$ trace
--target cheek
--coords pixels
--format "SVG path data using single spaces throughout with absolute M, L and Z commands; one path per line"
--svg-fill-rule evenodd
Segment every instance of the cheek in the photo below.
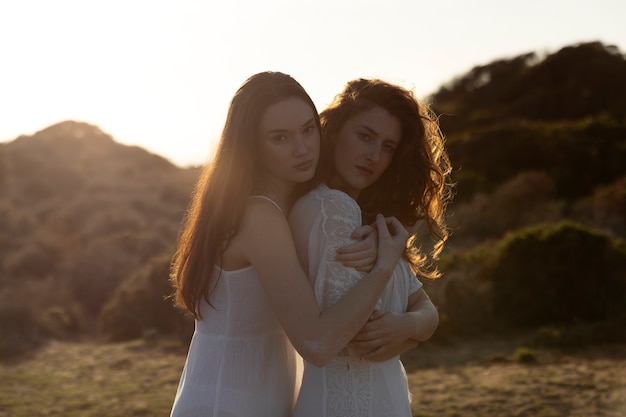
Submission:
M 384 154 L 382 162 L 383 170 L 384 171 L 386 171 L 388 167 L 392 164 L 393 158 L 393 154 Z
M 342 156 L 346 159 L 351 158 L 357 151 L 359 143 L 355 141 L 348 135 L 344 135 L 339 138 L 336 144 L 335 149 L 335 154 L 338 156 Z
M 280 168 L 284 165 L 286 160 L 288 160 L 288 156 L 281 148 L 268 146 L 259 151 L 259 155 L 262 165 L 271 171 L 277 170 L 275 168 Z
M 310 139 L 307 142 L 307 146 L 311 152 L 313 152 L 317 154 L 319 154 L 320 148 L 320 141 L 321 143 L 319 132 L 318 134 L 312 135 Z

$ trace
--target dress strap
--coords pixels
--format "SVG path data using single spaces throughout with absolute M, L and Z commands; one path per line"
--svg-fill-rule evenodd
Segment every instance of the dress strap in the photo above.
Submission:
M 270 202 L 284 215 L 284 213 L 280 206 L 273 200 L 270 198 L 266 196 L 262 195 L 254 195 L 249 197 L 250 198 L 255 198 L 262 199 L 266 200 Z

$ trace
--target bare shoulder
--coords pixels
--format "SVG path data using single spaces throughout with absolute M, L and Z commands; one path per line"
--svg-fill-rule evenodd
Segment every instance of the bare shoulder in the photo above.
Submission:
M 237 238 L 241 249 L 249 263 L 254 267 L 262 281 L 269 288 L 274 288 L 277 284 L 280 288 L 296 276 L 303 273 L 299 263 L 290 227 L 283 213 L 270 201 L 259 199 L 249 199 Z
M 242 224 L 261 218 L 273 223 L 280 223 L 285 221 L 285 217 L 282 211 L 275 203 L 269 200 L 258 198 L 249 198 L 247 201 L 242 220 Z
M 287 238 L 291 239 L 290 231 L 287 220 L 281 210 L 273 203 L 267 200 L 261 199 L 249 199 L 247 203 L 241 223 L 239 233 L 248 245 L 253 245 L 259 240 L 266 242 L 271 238 L 273 242 L 277 242 L 282 238 Z

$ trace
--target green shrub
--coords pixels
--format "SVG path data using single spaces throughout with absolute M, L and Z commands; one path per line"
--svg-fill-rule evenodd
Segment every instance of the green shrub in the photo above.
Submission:
M 440 321 L 437 336 L 444 336 L 448 334 L 474 334 L 494 327 L 493 306 L 491 283 L 483 278 L 485 266 L 494 256 L 495 245 L 487 243 L 470 249 L 447 254 L 441 258 L 440 267 L 443 273 L 443 278 L 424 282 L 425 289 L 439 309 Z
M 537 361 L 534 353 L 531 348 L 521 346 L 517 348 L 514 354 L 514 361 L 518 363 L 534 363 Z
M 549 348 L 584 347 L 594 345 L 610 343 L 621 343 L 626 342 L 626 332 L 624 332 L 626 324 L 626 316 L 608 321 L 601 322 L 579 323 L 572 324 L 565 326 L 545 326 L 540 328 L 535 335 L 533 342 L 534 346 Z
M 610 323 L 626 315 L 626 250 L 624 243 L 605 234 L 587 229 L 579 225 L 565 222 L 557 224 L 536 226 L 511 233 L 498 242 L 488 242 L 473 248 L 444 256 L 440 264 L 445 277 L 428 286 L 427 291 L 439 307 L 441 316 L 445 318 L 444 331 L 475 333 L 486 331 L 513 330 L 545 326 L 565 327 L 582 323 Z
M 493 312 L 504 325 L 525 326 L 574 323 L 580 321 L 602 321 L 621 315 L 626 309 L 626 251 L 623 245 L 613 240 L 607 235 L 587 229 L 572 223 L 562 223 L 554 225 L 545 225 L 534 227 L 509 235 L 501 242 L 497 257 L 492 265 L 486 271 L 485 278 L 493 284 Z
M 43 342 L 42 332 L 39 324 L 29 309 L 25 307 L 5 306 L 0 306 L 0 359 L 11 357 L 24 353 L 39 345 Z
M 64 307 L 58 306 L 52 306 L 44 311 L 41 317 L 41 322 L 44 329 L 48 335 L 61 338 L 71 334 L 75 334 L 80 330 L 78 321 L 74 315 Z
M 132 275 L 120 285 L 111 298 L 103 308 L 99 317 L 99 329 L 106 338 L 111 341 L 121 341 L 139 338 L 150 333 L 173 334 L 183 339 L 190 338 L 193 328 L 193 322 L 174 307 L 172 301 L 167 297 L 173 292 L 168 279 L 169 273 L 170 255 L 155 257 L 144 269 Z

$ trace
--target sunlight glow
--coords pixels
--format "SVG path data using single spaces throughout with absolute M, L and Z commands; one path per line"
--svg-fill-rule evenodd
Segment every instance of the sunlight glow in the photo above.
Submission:
M 328 0 L 292 2 L 282 0 L 214 2 L 195 0 L 135 0 L 131 1 L 27 0 L 0 4 L 0 55 L 4 61 L 0 75 L 0 141 L 8 141 L 67 119 L 93 123 L 122 143 L 136 144 L 182 165 L 204 163 L 219 134 L 231 96 L 247 76 L 263 70 L 279 70 L 293 75 L 310 93 L 319 109 L 323 108 L 350 78 L 379 77 L 413 88 L 421 98 L 474 66 L 498 58 L 532 51 L 553 50 L 576 42 L 598 40 L 626 49 L 626 35 L 617 17 L 626 15 L 625 3 L 605 0 L 589 5 L 582 2 L 526 2 L 521 10 L 513 10 L 509 4 L 492 0 L 442 2 L 435 4 L 398 0 L 384 2 L 366 1 L 357 3 Z

